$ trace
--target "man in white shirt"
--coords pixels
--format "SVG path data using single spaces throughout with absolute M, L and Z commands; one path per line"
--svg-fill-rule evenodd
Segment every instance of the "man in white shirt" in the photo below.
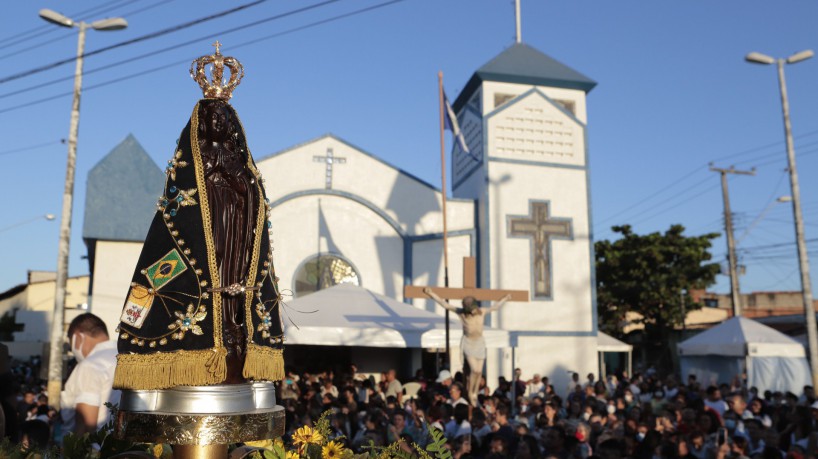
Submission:
M 707 397 L 704 401 L 704 404 L 718 413 L 720 417 L 723 417 L 725 413 L 729 408 L 726 402 L 722 398 L 720 390 L 715 386 L 709 386 L 706 391 Z
M 534 374 L 532 380 L 528 381 L 527 388 L 527 394 L 528 398 L 533 398 L 537 396 L 544 396 L 545 388 L 545 384 L 539 374 Z
M 396 377 L 396 371 L 393 369 L 391 369 L 387 372 L 386 377 L 387 386 L 386 388 L 385 397 L 394 396 L 398 404 L 402 404 L 402 400 L 403 390 L 402 385 Z
M 109 418 L 109 412 L 104 403 L 119 403 L 120 390 L 112 390 L 113 379 L 116 363 L 117 348 L 116 341 L 110 341 L 105 323 L 98 317 L 89 312 L 76 317 L 69 326 L 67 334 L 74 356 L 78 362 L 67 381 L 60 398 L 61 412 L 66 432 L 71 431 L 80 434 L 97 431 Z

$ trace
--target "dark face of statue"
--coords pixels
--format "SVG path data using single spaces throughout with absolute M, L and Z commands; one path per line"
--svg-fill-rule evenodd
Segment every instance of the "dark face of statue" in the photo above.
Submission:
M 207 134 L 207 138 L 213 141 L 223 141 L 227 139 L 229 135 L 229 124 L 231 120 L 231 115 L 229 110 L 221 103 L 213 103 L 204 107 L 203 117 L 205 122 L 205 129 Z

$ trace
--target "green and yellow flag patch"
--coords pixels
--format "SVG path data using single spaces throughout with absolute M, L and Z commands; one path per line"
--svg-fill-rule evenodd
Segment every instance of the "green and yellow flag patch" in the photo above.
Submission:
M 165 285 L 177 277 L 187 269 L 187 267 L 179 253 L 176 249 L 172 249 L 171 251 L 146 269 L 146 276 L 151 285 L 155 290 L 159 290 Z

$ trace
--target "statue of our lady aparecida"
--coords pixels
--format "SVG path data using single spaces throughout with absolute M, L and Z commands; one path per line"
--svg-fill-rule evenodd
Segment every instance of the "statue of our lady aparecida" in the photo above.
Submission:
M 204 91 L 204 97 L 196 105 L 166 168 L 166 182 L 134 273 L 123 309 L 118 332 L 118 357 L 114 385 L 118 389 L 144 390 L 167 389 L 179 386 L 204 386 L 280 380 L 283 376 L 283 329 L 279 313 L 280 294 L 273 264 L 268 221 L 270 209 L 265 197 L 264 182 L 249 150 L 243 127 L 234 109 L 228 102 L 244 74 L 242 66 L 235 58 L 222 55 L 217 41 L 215 54 L 198 58 L 191 67 L 191 75 Z M 229 80 L 224 79 L 225 66 L 230 70 Z M 212 68 L 210 80 L 205 72 Z

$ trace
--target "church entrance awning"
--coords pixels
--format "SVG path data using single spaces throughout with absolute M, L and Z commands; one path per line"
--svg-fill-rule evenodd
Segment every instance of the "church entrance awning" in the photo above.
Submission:
M 320 345 L 407 348 L 445 348 L 445 324 L 444 317 L 354 285 L 340 284 L 290 301 L 284 306 L 286 343 L 297 345 Z M 484 335 L 488 348 L 506 348 L 516 346 L 516 342 L 507 331 L 486 327 Z M 452 314 L 450 321 L 451 346 L 458 346 L 462 333 L 459 319 Z M 286 318 L 288 314 L 295 326 Z

